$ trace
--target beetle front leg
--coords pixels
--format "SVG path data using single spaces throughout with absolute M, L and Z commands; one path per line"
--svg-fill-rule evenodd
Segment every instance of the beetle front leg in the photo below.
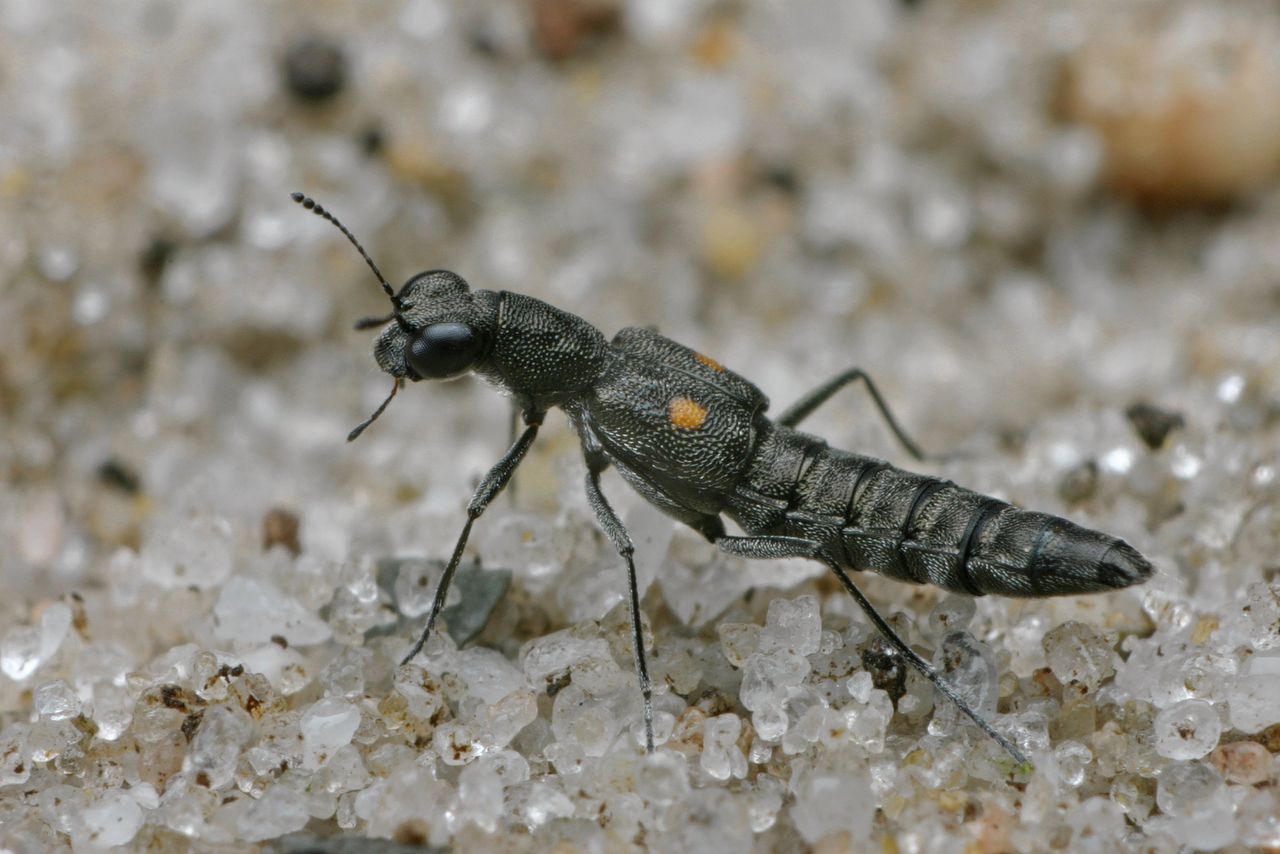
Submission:
M 646 750 L 651 754 L 654 750 L 652 695 L 651 681 L 648 673 L 644 645 L 638 589 L 634 559 L 634 546 L 625 527 L 612 508 L 600 488 L 599 477 L 602 464 L 589 458 L 587 462 L 586 490 L 589 503 L 600 525 L 626 563 L 628 572 L 631 623 L 635 649 L 636 667 L 643 698 Z
M 402 666 L 412 660 L 421 650 L 430 636 L 465 548 L 471 528 L 474 522 L 506 485 L 531 446 L 542 423 L 543 412 L 532 413 L 526 412 L 524 418 L 528 426 L 499 462 L 492 467 L 478 486 L 467 508 L 467 520 L 456 544 L 450 560 L 445 569 L 437 588 L 425 628 L 410 651 L 401 662 Z

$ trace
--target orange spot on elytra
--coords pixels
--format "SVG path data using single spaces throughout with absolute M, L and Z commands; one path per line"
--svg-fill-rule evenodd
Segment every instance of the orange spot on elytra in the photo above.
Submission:
M 676 397 L 669 403 L 669 419 L 671 424 L 678 428 L 688 430 L 698 430 L 704 423 L 708 413 L 707 409 L 691 399 L 684 397 Z
M 724 366 L 713 358 L 700 353 L 694 353 L 695 360 L 701 364 L 717 372 L 724 372 Z

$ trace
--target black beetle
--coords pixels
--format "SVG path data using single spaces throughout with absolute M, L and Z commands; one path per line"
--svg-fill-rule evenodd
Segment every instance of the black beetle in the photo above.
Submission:
M 1038 597 L 1114 590 L 1145 581 L 1153 572 L 1152 564 L 1126 542 L 1052 515 L 1024 510 L 935 477 L 907 472 L 879 459 L 838 450 L 794 427 L 842 387 L 861 379 L 894 433 L 916 459 L 923 455 L 899 427 L 871 380 L 861 370 L 850 370 L 821 385 L 773 421 L 765 413 L 769 401 L 756 386 L 712 359 L 645 328 L 628 327 L 609 340 L 589 322 L 534 298 L 505 291 L 472 290 L 459 275 L 442 269 L 419 273 L 395 291 L 353 235 L 325 209 L 299 192 L 291 198 L 336 225 L 363 256 L 393 303 L 390 315 L 358 321 L 356 329 L 386 325 L 374 347 L 378 367 L 395 378 L 390 396 L 347 439 L 353 440 L 384 411 L 404 380 L 445 379 L 472 372 L 515 397 L 526 428 L 481 482 L 467 507 L 467 519 L 437 589 L 426 626 L 402 664 L 414 658 L 431 634 L 474 522 L 508 482 L 534 440 L 547 410 L 557 406 L 568 416 L 581 441 L 587 466 L 586 493 L 598 521 L 627 565 L 637 672 L 643 694 L 647 749 L 653 750 L 652 711 L 631 538 L 600 489 L 600 473 L 611 464 L 649 503 L 696 530 L 725 552 L 749 558 L 809 557 L 827 565 L 894 649 L 1020 763 L 1028 760 L 900 638 L 853 583 L 847 572 L 869 569 L 903 581 L 932 584 L 964 594 Z M 728 536 L 721 515 L 734 520 L 748 535 Z

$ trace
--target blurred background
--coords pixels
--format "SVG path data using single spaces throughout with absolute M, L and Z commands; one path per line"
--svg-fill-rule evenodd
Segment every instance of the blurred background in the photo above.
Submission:
M 335 229 L 289 202 L 294 189 L 311 194 L 353 230 L 394 284 L 425 268 L 452 268 L 478 288 L 519 290 L 581 315 L 610 335 L 625 325 L 651 325 L 755 380 L 780 408 L 843 368 L 864 367 L 926 450 L 964 453 L 940 472 L 964 484 L 1121 535 L 1158 560 L 1162 595 L 1211 612 L 1280 570 L 1276 468 L 1280 392 L 1280 6 L 1273 0 L 1065 0 L 1048 5 L 996 0 L 426 0 L 369 3 L 0 0 L 0 583 L 1 721 L 30 717 L 33 685 L 60 672 L 86 704 L 129 706 L 122 676 L 181 643 L 230 645 L 211 613 L 232 576 L 259 578 L 319 611 L 369 554 L 447 555 L 471 488 L 508 442 L 509 405 L 475 381 L 409 387 L 357 444 L 343 439 L 389 390 L 353 320 L 385 311 L 385 298 L 361 260 Z M 542 629 L 600 616 L 620 599 L 622 578 L 606 549 L 578 570 L 558 571 L 570 549 L 553 541 L 567 523 L 589 531 L 575 438 L 553 417 L 502 520 L 477 526 L 472 551 L 516 571 L 515 587 L 542 609 Z M 812 577 L 813 568 L 772 563 L 709 582 L 698 572 L 712 557 L 678 534 L 688 559 L 649 602 L 652 618 L 704 628 L 749 587 Z M 860 391 L 847 391 L 805 425 L 834 444 L 907 463 Z M 981 602 L 980 615 L 1009 609 L 1041 628 L 1092 605 Z M 933 594 L 871 581 L 877 599 L 928 604 Z M 41 622 L 53 606 L 74 616 L 75 645 Z M 629 514 L 644 512 L 614 478 L 608 492 Z M 1136 592 L 1119 626 L 1142 623 Z M 642 571 L 662 585 L 661 549 Z M 1022 671 L 1042 664 L 1036 636 Z

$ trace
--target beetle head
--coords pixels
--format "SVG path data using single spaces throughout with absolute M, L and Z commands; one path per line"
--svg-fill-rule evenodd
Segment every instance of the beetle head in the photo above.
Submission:
M 347 440 L 354 440 L 382 413 L 398 391 L 403 380 L 450 379 L 464 375 L 478 366 L 488 355 L 493 335 L 491 313 L 476 303 L 465 280 L 453 272 L 441 270 L 426 271 L 411 277 L 398 292 L 393 289 L 361 244 L 340 221 L 310 197 L 294 192 L 293 200 L 335 225 L 361 254 L 392 303 L 392 312 L 386 316 L 362 319 L 355 324 L 357 330 L 386 325 L 375 344 L 374 355 L 380 368 L 395 378 L 391 393 L 368 419 L 351 431 Z
M 383 330 L 375 345 L 374 356 L 380 368 L 394 377 L 416 381 L 425 379 L 444 380 L 456 378 L 470 372 L 487 356 L 493 338 L 486 312 L 475 301 L 465 280 L 451 271 L 432 270 L 415 275 L 407 281 L 393 299 L 394 312 L 389 316 L 375 320 L 397 321 Z

